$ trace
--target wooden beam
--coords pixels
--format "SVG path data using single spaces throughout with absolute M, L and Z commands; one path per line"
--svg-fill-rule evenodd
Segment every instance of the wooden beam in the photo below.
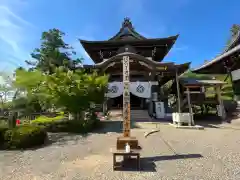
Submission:
M 184 91 L 185 94 L 189 93 L 192 94 L 199 94 L 203 92 L 200 91 L 191 91 L 187 92 L 189 91 Z M 188 88 L 187 87 L 187 89 L 188 89 Z

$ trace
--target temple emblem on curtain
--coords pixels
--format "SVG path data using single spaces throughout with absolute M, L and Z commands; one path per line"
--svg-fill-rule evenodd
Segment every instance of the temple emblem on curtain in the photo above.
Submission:
M 109 88 L 109 92 L 113 93 L 117 93 L 118 91 L 118 87 L 117 86 L 113 86 Z
M 136 92 L 137 91 L 139 93 L 143 93 L 145 89 L 142 85 L 141 85 L 137 86 Z

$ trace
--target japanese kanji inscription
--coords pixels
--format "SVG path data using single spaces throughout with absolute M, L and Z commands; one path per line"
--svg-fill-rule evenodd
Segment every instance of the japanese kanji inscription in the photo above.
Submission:
M 129 56 L 123 56 L 123 84 L 124 88 L 123 97 L 123 136 L 126 137 L 130 137 L 130 104 L 130 100 L 129 83 Z

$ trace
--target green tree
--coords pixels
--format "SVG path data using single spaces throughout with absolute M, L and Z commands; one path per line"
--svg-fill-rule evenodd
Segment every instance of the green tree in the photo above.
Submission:
M 85 70 L 80 70 L 74 71 L 68 70 L 67 72 L 62 69 L 64 68 L 58 68 L 54 74 L 48 76 L 46 81 L 45 86 L 41 86 L 42 88 L 41 92 L 45 92 L 42 94 L 47 94 L 47 99 L 51 99 L 53 104 L 59 108 L 64 108 L 68 112 L 74 115 L 76 119 L 79 119 L 82 112 L 87 111 L 90 107 L 91 103 L 96 103 L 94 104 L 102 103 L 104 99 L 104 95 L 106 87 L 108 81 L 108 77 L 104 75 L 105 76 L 100 76 L 95 72 L 88 74 L 83 71 Z
M 230 37 L 227 42 L 227 46 L 229 46 L 232 41 L 236 36 L 239 32 L 240 30 L 240 25 L 238 24 L 233 24 L 230 30 Z
M 207 80 L 212 79 L 212 76 L 210 75 L 203 74 L 199 74 L 193 73 L 193 72 L 189 70 L 190 71 L 185 72 L 182 76 L 184 78 L 190 78 L 202 80 Z
M 14 79 L 13 75 L 11 75 L 5 72 L 0 72 L 0 75 L 3 81 L 2 85 L 1 83 L 0 85 L 0 89 L 1 95 L 0 93 L 1 103 L 3 107 L 4 105 L 7 101 L 7 99 L 10 93 L 12 93 L 16 90 L 13 84 L 14 80 Z
M 45 82 L 46 75 L 41 72 L 42 71 L 36 70 L 28 71 L 24 69 L 20 69 L 16 70 L 16 79 L 14 83 L 15 87 L 16 87 L 23 92 L 25 92 L 23 97 L 17 98 L 13 101 L 13 105 L 14 104 L 16 109 L 22 109 L 26 110 L 23 112 L 27 113 L 38 112 L 42 111 L 48 107 L 51 106 L 44 100 L 46 99 L 41 99 L 39 91 L 39 87 Z
M 41 44 L 40 48 L 36 48 L 31 55 L 34 60 L 35 61 L 26 61 L 27 64 L 32 66 L 31 70 L 36 69 L 38 69 L 43 72 L 46 73 L 52 74 L 54 71 L 56 67 L 60 67 L 62 66 L 68 69 L 74 69 L 78 64 L 82 62 L 82 59 L 78 59 L 72 60 L 72 56 L 76 54 L 73 50 L 74 49 L 64 42 L 63 37 L 66 34 L 59 30 L 54 28 L 49 30 L 50 31 L 44 32 L 42 34 L 41 40 Z
M 23 70 L 17 71 L 16 76 L 16 85 L 20 88 L 24 88 L 28 93 L 28 97 L 38 97 L 40 103 L 44 106 L 49 108 L 49 105 L 53 105 L 54 107 L 63 109 L 68 112 L 74 115 L 76 119 L 80 119 L 82 112 L 87 111 L 90 107 L 90 103 L 102 103 L 104 99 L 104 95 L 106 87 L 108 81 L 108 77 L 104 75 L 102 77 L 95 72 L 88 74 L 83 70 L 79 70 L 73 71 L 64 69 L 64 67 L 60 67 L 55 69 L 54 73 L 50 74 L 45 74 L 38 70 L 35 70 L 30 72 Z M 27 77 L 32 77 L 28 81 Z

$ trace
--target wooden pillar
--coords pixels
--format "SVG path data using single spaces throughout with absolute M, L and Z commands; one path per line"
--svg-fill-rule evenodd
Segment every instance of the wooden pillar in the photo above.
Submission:
M 218 102 L 219 106 L 221 110 L 220 109 L 221 113 L 221 119 L 224 120 L 226 119 L 226 114 L 223 102 L 221 96 L 221 87 L 218 85 L 216 88 Z
M 190 119 L 189 126 L 194 125 L 193 114 L 192 106 L 191 103 L 191 99 L 189 87 L 187 87 L 187 98 L 189 111 L 190 115 Z
M 176 78 L 175 76 L 176 79 L 177 93 L 178 109 L 178 113 L 181 113 L 181 102 L 180 93 L 179 80 L 178 73 L 178 69 L 176 68 L 175 74 Z
M 229 76 L 230 78 L 231 83 L 233 92 L 232 98 L 234 101 L 236 96 L 235 95 L 235 89 L 234 82 L 232 78 L 232 70 L 235 65 L 234 65 L 230 67 L 229 68 L 229 64 L 228 66 L 229 59 L 225 61 L 223 61 L 223 65 L 225 68 L 227 72 L 227 77 Z M 232 56 L 230 59 L 230 61 L 234 61 Z M 226 79 L 224 81 L 228 79 L 226 78 Z
M 129 56 L 123 56 L 123 89 L 124 87 L 123 96 L 123 136 L 126 137 L 130 137 L 130 104 L 130 95 L 129 84 L 130 86 L 129 79 L 129 64 L 130 66 L 129 60 Z
M 154 115 L 153 114 L 153 110 L 154 112 L 153 108 L 154 108 L 153 104 L 153 100 L 152 96 L 154 91 L 153 92 L 154 89 L 152 83 L 151 86 L 151 93 L 148 105 L 149 106 L 148 109 L 150 116 Z M 151 75 L 149 76 L 149 80 L 150 82 L 154 81 L 154 78 L 156 74 L 156 71 L 154 67 L 152 71 L 151 70 Z

